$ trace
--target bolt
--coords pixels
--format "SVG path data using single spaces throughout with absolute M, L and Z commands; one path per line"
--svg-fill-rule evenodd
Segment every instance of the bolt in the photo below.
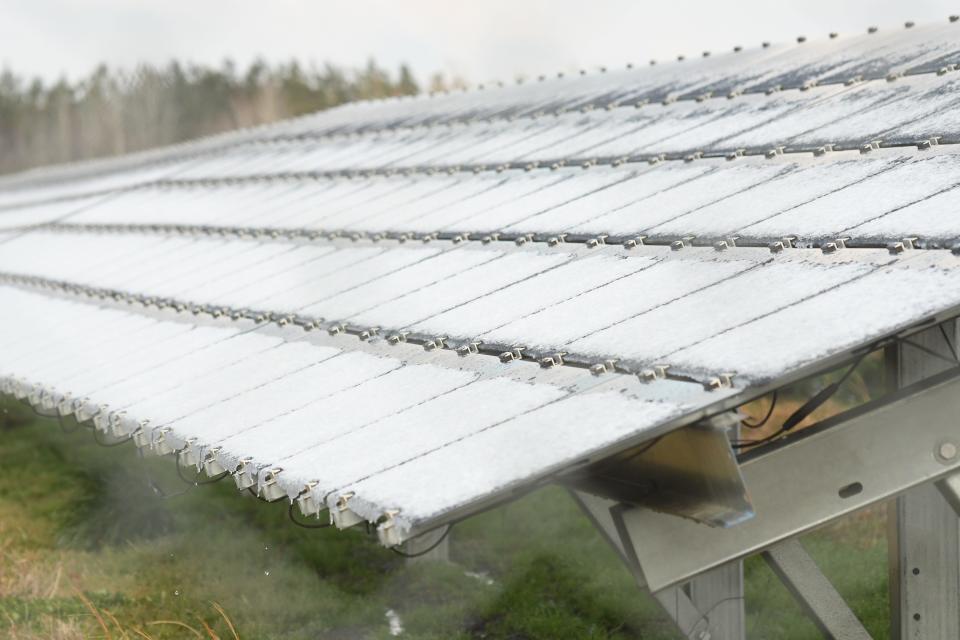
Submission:
M 938 447 L 937 453 L 940 458 L 946 461 L 949 461 L 955 459 L 960 451 L 958 451 L 958 446 L 952 442 L 943 442 Z

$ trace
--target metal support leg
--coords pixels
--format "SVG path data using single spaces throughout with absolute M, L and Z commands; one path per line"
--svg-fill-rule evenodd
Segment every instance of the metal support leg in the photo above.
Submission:
M 763 556 L 769 565 L 791 592 L 828 639 L 835 640 L 870 640 L 870 635 L 848 607 L 839 594 L 819 569 L 796 538 L 779 544 L 764 552 Z
M 933 638 L 960 638 L 960 556 L 960 536 L 957 513 L 953 510 L 935 486 L 927 485 L 914 489 L 897 499 L 891 510 L 890 545 L 891 602 L 894 628 L 891 637 L 906 640 Z
M 689 584 L 690 597 L 694 605 L 701 611 L 707 612 L 707 619 L 711 628 L 715 633 L 714 637 L 732 640 L 745 640 L 746 636 L 744 586 L 743 561 L 735 561 L 728 564 L 709 571 L 694 578 Z M 731 437 L 739 439 L 741 435 L 739 423 L 732 430 Z
M 960 504 L 960 480 L 956 474 L 935 484 L 917 487 L 900 496 L 890 507 L 888 543 L 889 552 L 892 640 L 910 640 L 932 638 L 960 638 L 960 520 L 957 515 Z M 945 360 L 937 358 L 907 344 L 901 346 L 895 362 L 897 366 L 896 377 L 900 385 L 909 384 L 948 368 L 954 355 L 942 332 L 936 327 L 914 336 L 909 340 L 944 356 Z M 960 432 L 959 427 L 957 441 L 940 443 L 935 455 L 956 455 Z M 956 323 L 952 322 L 944 327 L 953 344 L 958 345 Z
M 700 610 L 681 587 L 672 587 L 653 594 L 657 601 L 676 623 L 683 636 L 694 640 L 720 640 L 724 637 L 712 632 L 710 619 L 708 615 Z
M 743 577 L 742 562 L 735 562 L 705 573 L 692 580 L 687 587 L 688 591 L 683 588 L 670 588 L 652 594 L 677 625 L 684 637 L 706 640 L 745 640 L 745 618 L 743 594 Z M 640 588 L 646 588 L 646 583 L 635 556 L 624 545 L 611 510 L 617 508 L 618 502 L 572 489 L 571 495 L 598 530 L 618 554 L 634 575 Z
M 743 587 L 743 562 L 737 561 L 710 571 L 695 578 L 689 584 L 690 598 L 697 609 L 704 612 L 714 639 L 745 640 L 745 607 Z

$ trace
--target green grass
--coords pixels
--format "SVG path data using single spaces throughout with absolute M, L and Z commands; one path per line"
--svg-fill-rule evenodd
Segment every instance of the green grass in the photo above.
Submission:
M 109 449 L 97 447 L 87 429 L 64 434 L 55 421 L 38 419 L 19 404 L 0 405 L 0 636 L 25 639 L 105 637 L 80 595 L 114 615 L 123 627 L 139 627 L 156 639 L 192 637 L 182 627 L 149 623 L 174 619 L 202 629 L 201 619 L 224 638 L 232 637 L 210 601 L 222 604 L 244 640 L 389 638 L 386 609 L 398 612 L 408 639 L 455 639 L 552 640 L 565 638 L 671 640 L 679 637 L 649 596 L 638 590 L 626 569 L 562 490 L 550 487 L 459 524 L 451 537 L 452 565 L 407 564 L 363 531 L 304 530 L 289 523 L 284 503 L 269 505 L 237 492 L 228 480 L 164 500 L 150 486 L 151 481 L 168 493 L 184 490 L 170 459 L 140 459 L 131 444 Z M 877 638 L 887 638 L 886 569 L 882 513 L 866 515 L 807 537 L 804 543 Z M 820 636 L 760 559 L 747 562 L 746 602 L 750 638 L 801 640 Z

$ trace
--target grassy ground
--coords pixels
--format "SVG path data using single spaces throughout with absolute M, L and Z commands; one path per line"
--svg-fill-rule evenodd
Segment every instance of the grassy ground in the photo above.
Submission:
M 170 493 L 187 487 L 174 475 L 171 459 L 139 459 L 131 444 L 109 449 L 98 447 L 87 430 L 64 434 L 55 421 L 41 420 L 19 405 L 6 402 L 0 412 L 0 637 L 17 639 L 130 638 L 233 638 L 228 617 L 241 639 L 342 639 L 390 637 L 387 609 L 399 614 L 406 639 L 488 638 L 517 640 L 581 638 L 672 640 L 678 637 L 649 597 L 639 592 L 625 569 L 564 492 L 552 487 L 460 524 L 452 534 L 452 565 L 408 565 L 362 531 L 304 530 L 289 523 L 284 504 L 267 505 L 236 493 L 229 480 L 163 500 L 150 486 L 151 482 Z M 886 571 L 883 510 L 862 514 L 842 524 L 807 536 L 804 543 L 877 638 L 887 638 Z M 747 562 L 746 602 L 750 638 L 801 640 L 820 637 L 761 560 Z M 212 604 L 222 605 L 226 618 Z

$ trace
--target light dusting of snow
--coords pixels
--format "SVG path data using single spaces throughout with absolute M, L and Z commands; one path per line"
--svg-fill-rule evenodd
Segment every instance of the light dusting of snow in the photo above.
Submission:
M 388 622 L 390 635 L 395 637 L 403 634 L 404 630 L 401 619 L 398 613 L 392 609 L 389 609 L 385 611 L 385 616 Z

